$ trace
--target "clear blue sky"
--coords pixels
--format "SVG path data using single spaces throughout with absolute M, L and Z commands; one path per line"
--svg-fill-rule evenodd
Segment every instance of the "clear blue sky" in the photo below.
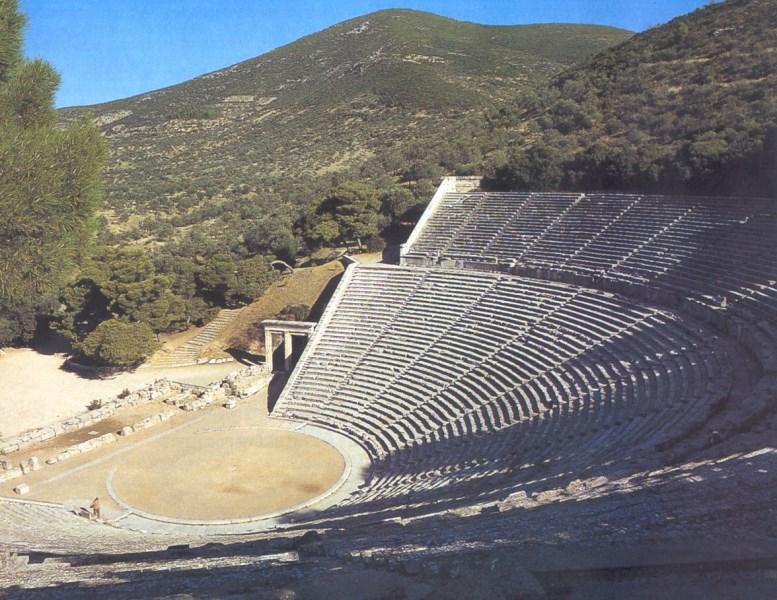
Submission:
M 708 0 L 371 0 L 273 0 L 20 0 L 20 7 L 28 17 L 25 44 L 26 56 L 43 58 L 52 63 L 63 77 L 57 99 L 58 106 L 89 104 L 125 97 L 177 83 L 255 56 L 346 19 L 384 8 L 414 8 L 458 19 L 487 24 L 516 24 L 558 22 L 603 24 L 641 31 L 707 4 Z

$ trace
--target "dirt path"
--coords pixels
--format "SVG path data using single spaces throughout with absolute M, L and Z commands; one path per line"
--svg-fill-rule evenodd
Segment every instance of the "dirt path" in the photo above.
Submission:
M 42 354 L 30 349 L 10 349 L 0 356 L 0 437 L 7 437 L 69 417 L 84 411 L 89 403 L 96 398 L 111 398 L 126 388 L 134 389 L 165 377 L 182 382 L 204 385 L 222 378 L 242 366 L 237 363 L 231 363 L 174 368 L 146 368 L 102 379 L 89 379 L 61 369 L 66 358 L 64 354 Z

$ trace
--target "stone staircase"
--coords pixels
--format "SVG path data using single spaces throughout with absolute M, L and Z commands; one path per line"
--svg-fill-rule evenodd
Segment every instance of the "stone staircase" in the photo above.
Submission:
M 198 364 L 199 354 L 202 348 L 217 338 L 243 309 L 238 307 L 237 309 L 222 309 L 218 314 L 215 319 L 210 322 L 193 338 L 169 353 L 158 353 L 147 363 L 147 367 L 165 368 L 188 366 Z

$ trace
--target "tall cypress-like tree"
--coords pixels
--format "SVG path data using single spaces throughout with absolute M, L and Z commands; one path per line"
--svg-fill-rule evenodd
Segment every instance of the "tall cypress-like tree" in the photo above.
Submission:
M 22 32 L 25 20 L 18 10 L 17 0 L 0 0 L 0 346 L 15 342 L 28 342 L 34 334 L 37 315 L 53 306 L 59 289 L 75 272 L 88 251 L 96 225 L 95 216 L 101 197 L 101 171 L 105 153 L 104 143 L 97 129 L 86 121 L 75 123 L 65 128 L 58 127 L 53 99 L 60 79 L 51 66 L 40 60 L 27 61 L 22 55 Z

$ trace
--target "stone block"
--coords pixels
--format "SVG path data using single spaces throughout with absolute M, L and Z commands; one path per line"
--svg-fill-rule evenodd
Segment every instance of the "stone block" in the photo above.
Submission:
M 173 409 L 162 412 L 162 413 L 159 414 L 159 420 L 163 422 L 168 420 L 175 416 L 176 415 L 178 411 Z
M 60 461 L 66 460 L 78 454 L 80 454 L 80 450 L 75 447 L 71 447 L 61 452 L 57 456 L 57 460 Z
M 41 435 L 40 440 L 45 441 L 55 438 L 57 434 L 53 427 L 47 427 L 41 431 Z
M 18 486 L 14 487 L 13 491 L 17 494 L 20 495 L 25 495 L 29 493 L 30 489 L 29 485 L 27 484 L 19 484 Z
M 133 429 L 136 431 L 142 430 L 150 427 L 154 425 L 157 420 L 157 416 L 152 416 L 143 419 L 134 424 Z
M 7 455 L 15 452 L 19 450 L 20 448 L 18 443 L 13 443 L 15 444 L 10 444 L 5 446 L 1 449 L 0 450 L 0 454 Z
M 224 408 L 230 409 L 234 409 L 237 405 L 236 399 L 230 398 L 223 404 Z
M 499 506 L 495 504 L 488 505 L 480 507 L 480 515 L 498 514 L 500 511 Z
M 529 498 L 525 490 L 519 490 L 511 494 L 506 498 L 506 502 L 518 504 L 529 501 Z
M 189 411 L 187 412 L 195 411 L 199 410 L 207 406 L 207 403 L 201 399 L 196 399 L 184 404 L 181 408 L 185 411 Z
M 19 477 L 23 474 L 21 468 L 17 467 L 4 471 L 0 472 L 0 483 L 6 482 Z
M 106 433 L 92 440 L 94 447 L 99 447 L 103 446 L 107 444 L 114 443 L 116 440 L 116 436 L 112 433 Z
M 93 422 L 109 417 L 113 411 L 111 409 L 104 405 L 102 407 L 96 410 L 91 413 L 91 417 Z
M 533 498 L 538 502 L 551 502 L 555 501 L 559 499 L 563 496 L 563 491 L 560 489 L 551 489 L 542 491 L 535 494 Z
M 89 440 L 76 444 L 73 448 L 78 452 L 86 452 L 90 451 L 95 448 L 95 444 L 94 440 Z
M 117 433 L 121 436 L 126 436 L 130 435 L 134 432 L 133 427 L 129 426 L 125 426 L 121 428 L 121 430 Z
M 0 552 L 0 572 L 8 573 L 17 570 L 25 569 L 29 563 L 29 556 L 25 555 L 19 555 L 14 552 Z
M 576 494 L 581 493 L 586 491 L 587 487 L 586 482 L 579 479 L 575 479 L 568 484 L 565 488 L 566 493 L 571 494 Z
M 40 469 L 41 465 L 38 457 L 32 457 L 19 465 L 23 474 L 26 474 Z

